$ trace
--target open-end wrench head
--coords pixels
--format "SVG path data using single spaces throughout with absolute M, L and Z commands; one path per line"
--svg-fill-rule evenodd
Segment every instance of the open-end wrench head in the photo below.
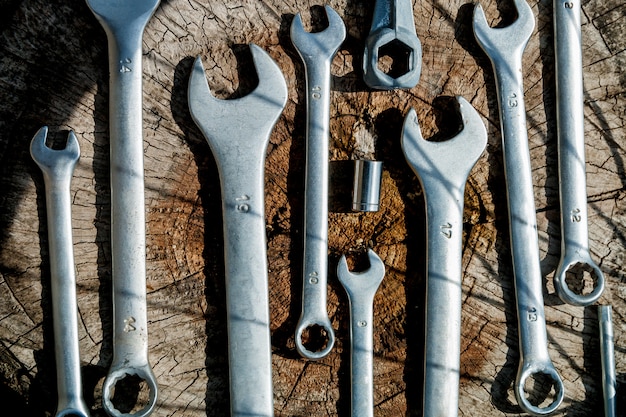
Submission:
M 195 61 L 189 81 L 188 94 L 189 108 L 193 119 L 205 136 L 214 153 L 230 152 L 235 144 L 241 152 L 256 151 L 260 148 L 265 148 L 271 132 L 287 101 L 287 85 L 279 67 L 266 52 L 256 45 L 250 44 L 254 64 L 259 80 L 257 87 L 250 93 L 243 97 L 225 101 L 212 96 L 205 74 L 200 56 Z M 263 138 L 262 142 L 256 143 L 253 138 Z
M 487 141 L 487 134 L 486 129 L 479 114 L 463 97 L 457 96 L 458 111 L 462 120 L 462 130 L 455 136 L 449 140 L 438 142 L 428 141 L 423 138 L 415 110 L 411 109 L 405 118 L 402 135 L 402 149 L 408 163 L 419 177 L 423 185 L 431 181 L 447 181 L 456 186 L 464 185 L 469 173 L 486 147 Z
M 384 263 L 376 253 L 372 249 L 368 249 L 367 254 L 370 265 L 367 270 L 359 272 L 351 272 L 348 267 L 346 257 L 342 256 L 339 261 L 337 268 L 337 275 L 339 280 L 346 290 L 351 298 L 355 293 L 374 295 L 381 283 L 385 275 L 385 267 Z
M 513 23 L 506 27 L 500 28 L 493 28 L 489 26 L 482 6 L 477 2 L 473 16 L 473 29 L 476 40 L 489 57 L 508 55 L 515 52 L 520 53 L 524 50 L 534 30 L 535 24 L 535 19 L 530 5 L 524 0 L 513 0 L 518 14 L 517 18 Z
M 307 32 L 304 28 L 300 12 L 295 16 L 290 27 L 290 36 L 293 44 L 303 60 L 303 61 L 308 62 L 312 60 L 322 60 L 326 59 L 331 60 L 345 39 L 346 35 L 346 30 L 344 22 L 337 12 L 330 6 L 326 4 L 325 9 L 328 21 L 328 27 L 319 32 Z
M 52 176 L 58 174 L 64 174 L 71 173 L 79 159 L 80 155 L 80 150 L 78 141 L 73 131 L 69 132 L 64 149 L 55 150 L 47 146 L 46 142 L 48 130 L 48 126 L 44 126 L 37 132 L 31 141 L 30 150 L 31 157 L 41 169 L 45 176 Z
M 85 0 L 88 6 L 102 25 L 108 31 L 113 31 L 119 34 L 129 35 L 136 34 L 140 36 L 145 26 L 155 11 L 159 4 L 160 0 L 135 0 L 131 1 L 119 0 Z

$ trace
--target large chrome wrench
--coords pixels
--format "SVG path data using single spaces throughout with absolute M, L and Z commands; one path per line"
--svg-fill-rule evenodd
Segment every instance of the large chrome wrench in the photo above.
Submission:
M 88 5 L 105 30 L 108 39 L 110 88 L 109 107 L 110 131 L 111 231 L 112 269 L 113 285 L 113 361 L 103 387 L 103 406 L 108 413 L 114 416 L 122 415 L 115 407 L 111 400 L 112 391 L 117 382 L 127 375 L 136 375 L 145 381 L 150 391 L 148 403 L 133 416 L 146 416 L 152 413 L 157 400 L 157 384 L 148 360 L 145 248 L 145 218 L 142 115 L 142 37 L 145 26 L 159 4 L 159 0 L 87 0 Z
M 554 284 L 558 295 L 563 301 L 574 305 L 585 306 L 594 303 L 601 296 L 604 289 L 604 276 L 601 270 L 592 260 L 589 249 L 587 210 L 584 129 L 582 53 L 581 32 L 581 0 L 555 0 L 553 10 L 554 14 L 555 48 L 556 53 L 557 131 L 559 154 L 559 182 L 561 213 L 561 259 L 554 277 Z M 584 295 L 576 293 L 570 289 L 566 280 L 568 271 L 583 273 L 585 267 L 591 270 L 596 279 L 596 283 L 592 292 Z
M 217 163 L 221 185 L 224 234 L 228 344 L 230 375 L 231 416 L 235 417 L 256 416 L 273 416 L 270 327 L 264 196 L 264 174 L 266 149 L 274 126 L 287 101 L 287 86 L 279 68 L 266 52 L 254 44 L 250 46 L 259 82 L 255 90 L 242 98 L 231 100 L 218 100 L 211 94 L 200 57 L 196 59 L 189 81 L 188 98 L 191 115 L 207 140 Z
M 422 136 L 416 113 L 413 109 L 406 115 L 402 137 L 402 148 L 408 163 L 420 180 L 426 204 L 427 244 L 427 276 L 425 350 L 425 366 L 423 406 L 423 417 L 452 417 L 458 415 L 458 398 L 459 394 L 462 291 L 462 248 L 464 191 L 468 175 L 487 145 L 487 132 L 479 115 L 465 99 L 457 97 L 458 106 L 464 129 L 453 138 L 442 142 L 425 141 Z
M 474 10 L 473 27 L 476 39 L 491 61 L 495 73 L 501 128 L 508 203 L 510 235 L 516 297 L 520 351 L 520 361 L 515 386 L 515 392 L 518 403 L 523 410 L 534 415 L 546 415 L 556 410 L 564 397 L 563 383 L 549 356 L 543 297 L 532 177 L 526 125 L 526 116 L 522 75 L 522 54 L 533 31 L 535 23 L 532 8 L 523 0 L 514 0 L 518 13 L 518 18 L 513 24 L 503 28 L 491 28 L 479 3 Z M 524 386 L 527 379 L 534 375 L 545 375 L 551 379 L 556 392 L 554 401 L 545 408 L 532 404 L 525 395 Z
M 411 88 L 417 85 L 421 74 L 422 52 L 421 43 L 416 34 L 413 12 L 413 0 L 376 0 L 370 32 L 365 42 L 363 61 L 364 80 L 368 86 L 372 88 L 388 90 L 402 88 Z M 400 73 L 394 76 L 384 72 L 379 66 L 379 59 L 382 55 L 383 48 L 388 48 L 388 52 L 394 61 L 394 65 L 400 64 Z M 396 60 L 405 62 L 395 62 Z
M 42 127 L 32 139 L 30 150 L 31 156 L 43 173 L 45 188 L 51 282 L 52 305 L 58 398 L 56 417 L 71 416 L 89 417 L 89 410 L 83 399 L 80 360 L 78 328 L 78 312 L 76 298 L 76 283 L 72 239 L 70 183 L 75 166 L 79 159 L 80 153 L 78 142 L 73 132 L 69 133 L 65 148 L 61 150 L 53 150 L 46 145 L 48 127 Z
M 385 275 L 385 264 L 373 250 L 368 249 L 368 256 L 370 267 L 365 271 L 353 273 L 349 270 L 345 256 L 340 259 L 337 268 L 337 275 L 348 296 L 350 308 L 350 348 L 351 356 L 350 360 L 351 374 L 351 417 L 374 417 L 373 380 L 373 304 L 375 295 Z
M 306 141 L 305 201 L 304 224 L 304 252 L 302 310 L 296 329 L 295 336 L 297 350 L 304 357 L 311 359 L 320 359 L 326 356 L 333 347 L 336 338 L 327 313 L 328 234 L 328 194 L 330 119 L 330 101 L 331 61 L 345 38 L 346 32 L 342 18 L 329 6 L 325 7 L 329 25 L 325 30 L 315 33 L 305 32 L 300 14 L 296 15 L 291 24 L 290 37 L 304 63 L 306 76 L 306 93 L 307 115 Z M 304 331 L 316 325 L 324 329 L 328 338 L 326 345 L 320 351 L 313 351 L 307 348 L 302 341 Z

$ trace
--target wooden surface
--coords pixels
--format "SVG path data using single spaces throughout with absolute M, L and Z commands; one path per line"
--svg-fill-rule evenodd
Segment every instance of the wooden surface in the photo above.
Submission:
M 425 248 L 423 199 L 416 179 L 402 157 L 399 138 L 404 115 L 414 106 L 425 137 L 454 135 L 456 122 L 449 97 L 462 94 L 480 112 L 489 132 L 488 148 L 472 172 L 466 190 L 460 407 L 460 416 L 496 416 L 521 414 L 510 391 L 518 365 L 517 330 L 499 125 L 493 73 L 489 62 L 474 40 L 471 27 L 472 3 L 459 1 L 417 2 L 414 9 L 416 27 L 423 46 L 423 72 L 418 86 L 409 91 L 373 92 L 361 80 L 361 55 L 371 19 L 372 2 L 346 0 L 330 2 L 344 19 L 349 35 L 333 63 L 331 160 L 340 162 L 366 155 L 385 161 L 381 211 L 358 215 L 345 211 L 345 193 L 335 191 L 329 229 L 330 273 L 328 309 L 339 340 L 329 357 L 316 363 L 300 359 L 294 348 L 293 333 L 300 309 L 305 111 L 303 69 L 287 33 L 294 14 L 303 10 L 307 28 L 322 2 L 266 1 L 163 1 L 144 34 L 144 117 L 149 333 L 150 358 L 161 389 L 155 416 L 228 416 L 226 339 L 220 196 L 217 173 L 208 145 L 190 118 L 185 94 L 193 57 L 202 55 L 211 87 L 222 98 L 246 93 L 255 83 L 246 44 L 253 42 L 266 49 L 281 67 L 289 87 L 289 101 L 273 133 L 267 155 L 266 194 L 275 416 L 349 415 L 348 298 L 332 272 L 341 253 L 358 254 L 372 246 L 384 260 L 388 273 L 375 299 L 375 416 L 421 416 Z M 40 126 L 49 124 L 53 138 L 62 139 L 70 128 L 76 132 L 83 152 L 72 185 L 74 244 L 78 282 L 79 328 L 86 399 L 95 416 L 103 416 L 100 390 L 112 356 L 111 293 L 109 230 L 107 42 L 103 31 L 82 0 L 0 0 L 0 400 L 23 416 L 49 416 L 55 411 L 56 395 L 47 240 L 42 176 L 28 154 L 29 141 Z M 583 3 L 583 28 L 586 150 L 591 252 L 607 276 L 607 290 L 601 301 L 614 305 L 618 380 L 626 373 L 625 328 L 626 158 L 624 123 L 626 119 L 626 7 L 620 0 L 590 0 Z M 524 80 L 550 352 L 552 358 L 565 383 L 566 397 L 556 416 L 597 416 L 602 408 L 596 306 L 584 308 L 565 305 L 555 296 L 552 278 L 560 253 L 552 2 L 530 0 L 538 24 L 524 56 Z M 481 1 L 492 25 L 513 18 L 510 2 Z M 334 187 L 339 187 L 346 163 L 334 162 Z M 128 387 L 131 399 L 137 388 Z

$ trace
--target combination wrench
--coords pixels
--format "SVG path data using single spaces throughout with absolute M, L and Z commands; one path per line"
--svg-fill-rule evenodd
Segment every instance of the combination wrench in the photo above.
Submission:
M 117 382 L 128 376 L 136 375 L 148 384 L 149 396 L 146 406 L 132 415 L 147 416 L 153 411 L 157 397 L 157 383 L 149 363 L 148 352 L 145 251 L 145 214 L 143 158 L 144 150 L 142 126 L 142 37 L 145 26 L 159 4 L 159 0 L 87 0 L 88 5 L 104 29 L 108 37 L 110 94 L 109 101 L 110 138 L 111 228 L 111 237 L 113 292 L 113 360 L 103 387 L 103 407 L 109 414 L 116 417 L 122 415 L 111 401 L 112 392 Z
M 351 417 L 374 417 L 373 378 L 373 303 L 375 295 L 385 275 L 385 264 L 373 250 L 368 249 L 368 257 L 370 265 L 366 271 L 354 273 L 349 271 L 345 256 L 341 257 L 337 267 L 337 275 L 348 296 L 350 312 L 350 340 L 351 394 Z
M 52 307 L 58 398 L 56 417 L 72 416 L 89 417 L 89 410 L 83 399 L 80 360 L 78 328 L 78 311 L 76 297 L 76 283 L 72 239 L 70 183 L 75 166 L 80 156 L 79 144 L 73 132 L 69 133 L 64 149 L 54 150 L 46 146 L 48 127 L 42 127 L 32 139 L 30 149 L 31 156 L 43 173 L 45 189 L 51 280 Z
M 271 133 L 287 101 L 287 86 L 279 68 L 266 52 L 254 44 L 250 47 L 259 82 L 254 91 L 243 97 L 231 100 L 217 100 L 211 93 L 200 57 L 196 59 L 189 81 L 188 98 L 191 116 L 205 137 L 215 158 L 219 173 L 222 193 L 228 346 L 230 385 L 231 417 L 255 416 L 262 417 L 273 417 L 273 402 L 268 277 L 264 196 L 264 180 L 265 156 Z
M 366 39 L 363 60 L 363 75 L 365 83 L 371 88 L 387 90 L 402 88 L 411 88 L 418 84 L 421 73 L 421 66 L 422 50 L 421 43 L 416 34 L 413 12 L 413 5 L 412 0 L 375 0 L 373 19 L 369 34 Z M 398 66 L 398 74 L 387 73 L 380 68 L 379 61 L 386 47 L 393 60 L 393 66 Z
M 464 189 L 470 172 L 485 149 L 487 142 L 487 131 L 478 113 L 463 97 L 456 97 L 463 128 L 455 137 L 442 142 L 426 141 L 422 136 L 415 110 L 411 109 L 405 119 L 402 136 L 402 148 L 407 161 L 419 179 L 424 195 L 426 206 L 427 244 L 427 275 L 425 347 L 425 363 L 423 409 L 423 417 L 456 417 L 458 412 L 460 361 L 462 292 L 462 250 Z
M 513 0 L 519 15 L 514 23 L 504 28 L 491 28 L 487 22 L 483 9 L 478 3 L 474 9 L 473 26 L 475 38 L 490 59 L 495 73 L 501 129 L 509 216 L 509 224 L 517 310 L 520 353 L 520 361 L 514 390 L 519 405 L 524 411 L 534 415 L 546 415 L 556 410 L 564 398 L 563 383 L 549 356 L 542 286 L 536 219 L 530 158 L 528 143 L 522 74 L 522 54 L 534 30 L 535 22 L 531 7 L 523 0 Z M 535 375 L 543 375 L 551 380 L 555 390 L 554 401 L 545 407 L 531 403 L 525 394 L 524 386 L 527 379 Z
M 304 357 L 311 359 L 320 359 L 328 355 L 334 345 L 335 337 L 327 311 L 328 237 L 328 195 L 330 116 L 331 62 L 346 36 L 346 29 L 340 16 L 329 6 L 324 6 L 329 24 L 325 30 L 315 33 L 306 32 L 300 14 L 296 15 L 291 24 L 290 35 L 292 42 L 304 63 L 306 79 L 306 101 L 307 111 L 304 230 L 302 311 L 296 327 L 295 340 L 297 351 Z M 326 334 L 327 340 L 325 345 L 318 351 L 309 350 L 302 340 L 304 331 L 315 326 L 320 326 Z
M 589 249 L 587 210 L 584 128 L 582 51 L 581 36 L 581 0 L 555 0 L 553 9 L 554 15 L 556 86 L 557 98 L 556 102 L 560 204 L 561 208 L 561 257 L 554 279 L 554 285 L 557 293 L 564 302 L 581 306 L 590 305 L 599 299 L 604 289 L 604 276 L 601 270 L 592 260 Z M 568 271 L 576 273 L 584 273 L 586 267 L 596 278 L 595 288 L 588 294 L 578 294 L 570 289 L 567 281 Z

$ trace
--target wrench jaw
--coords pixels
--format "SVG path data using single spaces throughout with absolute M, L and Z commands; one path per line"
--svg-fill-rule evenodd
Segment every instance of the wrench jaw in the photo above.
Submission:
M 251 152 L 255 154 L 264 151 L 268 143 L 271 132 L 287 101 L 287 85 L 279 67 L 265 51 L 255 44 L 250 44 L 252 56 L 259 82 L 253 92 L 241 98 L 230 100 L 218 99 L 211 93 L 200 56 L 196 58 L 190 77 L 188 89 L 189 108 L 193 119 L 204 135 L 216 156 L 216 160 L 222 160 L 221 154 L 235 152 L 243 154 Z M 262 137 L 264 141 L 234 141 L 230 132 L 232 128 L 236 128 L 238 132 L 237 136 L 253 139 Z M 247 112 L 246 117 L 242 117 L 242 112 Z
M 414 34 L 401 28 L 394 30 L 390 28 L 383 28 L 370 34 L 366 39 L 363 60 L 363 79 L 370 88 L 384 90 L 403 89 L 415 87 L 419 81 L 421 75 L 422 51 L 421 41 Z M 408 54 L 406 70 L 404 74 L 397 77 L 393 77 L 380 69 L 378 65 L 381 49 L 388 45 L 403 50 Z
M 485 149 L 487 142 L 487 134 L 486 129 L 479 114 L 463 97 L 457 96 L 458 111 L 462 120 L 462 130 L 454 137 L 445 141 L 439 142 L 428 141 L 423 138 L 415 110 L 411 109 L 405 118 L 403 126 L 401 146 L 406 159 L 424 186 L 433 181 L 439 181 L 443 178 L 451 179 L 450 183 L 457 184 L 464 183 L 472 169 Z
M 601 297 L 604 290 L 605 282 L 604 274 L 597 264 L 594 263 L 588 252 L 582 250 L 578 253 L 565 253 L 562 257 L 554 277 L 554 284 L 557 294 L 562 301 L 569 304 L 577 306 L 587 306 L 593 304 Z M 595 279 L 595 286 L 592 292 L 585 295 L 579 294 L 570 289 L 567 280 L 567 273 L 575 268 L 580 271 L 587 270 Z
M 147 417 L 152 413 L 156 405 L 156 401 L 158 396 L 158 387 L 155 377 L 149 364 L 144 365 L 119 367 L 115 369 L 112 368 L 106 378 L 103 385 L 103 405 L 108 414 L 114 417 Z M 141 410 L 131 413 L 123 413 L 116 408 L 112 401 L 113 390 L 117 383 L 123 379 L 130 376 L 136 376 L 146 383 L 149 391 L 149 395 L 147 403 Z
M 385 275 L 385 264 L 381 259 L 372 249 L 368 249 L 367 253 L 370 266 L 367 270 L 360 272 L 351 272 L 348 267 L 345 255 L 340 258 L 337 268 L 337 275 L 340 282 L 344 287 L 347 293 L 352 297 L 357 293 L 375 293 L 382 282 Z
M 550 361 L 544 363 L 540 361 L 534 361 L 532 366 L 527 365 L 522 357 L 521 359 L 515 385 L 515 395 L 519 405 L 523 411 L 536 416 L 542 416 L 552 414 L 560 405 L 564 398 L 564 387 L 560 376 Z M 553 402 L 546 407 L 540 407 L 531 403 L 527 397 L 524 388 L 526 382 L 532 375 L 544 375 L 550 379 L 555 390 L 554 398 Z
M 473 29 L 475 37 L 481 47 L 489 57 L 499 56 L 503 53 L 509 55 L 513 53 L 519 54 L 520 58 L 534 30 L 535 24 L 535 19 L 530 5 L 524 0 L 513 0 L 518 14 L 517 20 L 505 28 L 493 28 L 489 26 L 482 6 L 477 2 L 473 16 Z
M 65 176 L 70 177 L 80 156 L 80 150 L 78 141 L 73 131 L 69 132 L 64 149 L 55 150 L 47 146 L 46 141 L 49 127 L 45 126 L 38 130 L 31 141 L 30 148 L 30 153 L 32 158 L 43 172 L 46 180 L 49 180 L 53 176 Z
M 345 39 L 346 35 L 346 30 L 344 22 L 337 12 L 330 6 L 326 4 L 325 9 L 328 21 L 328 27 L 322 31 L 314 33 L 306 31 L 304 27 L 301 14 L 299 12 L 293 19 L 290 29 L 290 37 L 297 51 L 308 67 L 308 63 L 314 60 L 318 60 L 322 57 L 331 60 Z

